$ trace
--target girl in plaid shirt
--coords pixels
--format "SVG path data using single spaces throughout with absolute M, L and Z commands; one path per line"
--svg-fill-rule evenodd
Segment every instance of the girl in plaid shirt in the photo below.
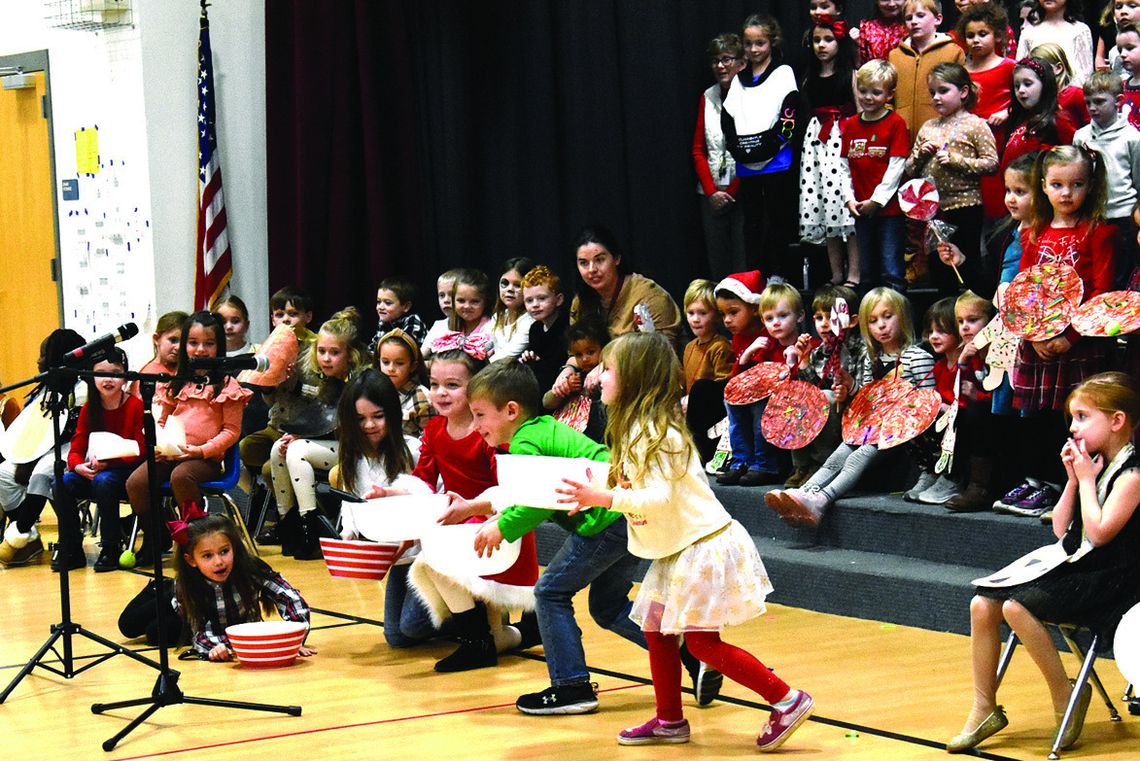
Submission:
M 225 630 L 230 625 L 263 620 L 263 614 L 276 609 L 283 619 L 308 624 L 310 616 L 309 607 L 298 591 L 261 559 L 250 553 L 229 516 L 214 514 L 179 526 L 172 524 L 172 533 L 180 545 L 180 552 L 176 553 L 175 607 L 191 626 L 193 649 L 203 658 L 215 661 L 228 661 L 233 657 Z M 317 653 L 313 648 L 301 646 L 300 655 L 309 656 Z

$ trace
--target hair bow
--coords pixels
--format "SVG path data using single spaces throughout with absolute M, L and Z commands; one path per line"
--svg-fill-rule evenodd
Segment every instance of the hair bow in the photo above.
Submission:
M 486 360 L 493 351 L 492 341 L 489 335 L 482 333 L 467 335 L 458 331 L 454 331 L 444 334 L 434 341 L 432 345 L 432 350 L 434 354 L 455 350 L 460 350 L 477 360 L 481 361 Z
M 168 521 L 167 525 L 173 539 L 179 546 L 185 546 L 189 540 L 188 528 L 191 521 L 207 517 L 207 512 L 200 507 L 197 502 L 187 502 L 181 508 L 182 517 L 174 521 Z
M 1044 60 L 1036 57 L 1026 57 L 1017 61 L 1015 68 L 1028 68 L 1033 71 L 1043 83 L 1047 78 L 1052 78 L 1055 82 L 1055 75 L 1053 71 Z
M 829 14 L 821 14 L 815 17 L 814 26 L 831 28 L 837 37 L 842 37 L 846 36 L 848 29 L 847 23 L 840 19 L 835 18 Z

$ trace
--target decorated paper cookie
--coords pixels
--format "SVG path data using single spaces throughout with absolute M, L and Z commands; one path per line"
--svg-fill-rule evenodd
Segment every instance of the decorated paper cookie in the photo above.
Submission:
M 905 379 L 887 377 L 874 382 L 859 390 L 844 413 L 842 424 L 843 440 L 853 446 L 876 444 L 882 449 L 889 449 L 916 437 L 932 425 L 940 408 L 940 396 L 932 389 L 916 389 Z
M 772 393 L 761 421 L 762 432 L 767 441 L 777 447 L 790 450 L 804 447 L 817 437 L 827 422 L 830 405 L 825 395 L 820 389 L 804 381 L 792 380 L 784 383 Z
M 901 185 L 897 194 L 899 205 L 904 214 L 910 218 L 925 221 L 931 220 L 938 212 L 940 199 L 939 192 L 933 180 L 926 178 L 915 178 Z
M 1021 339 L 1009 330 L 1002 319 L 1001 310 L 1005 292 L 1008 288 L 1008 284 L 1004 283 L 999 285 L 994 298 L 994 303 L 998 313 L 973 339 L 974 346 L 980 350 L 989 347 L 986 360 L 989 371 L 982 384 L 985 390 L 992 391 L 998 388 L 1006 374 L 1011 372 L 1015 365 Z
M 1080 306 L 1072 317 L 1072 326 L 1082 335 L 1098 337 L 1109 337 L 1131 333 L 1140 330 L 1140 292 L 1126 291 L 1113 291 L 1095 296 Z
M 1005 294 L 1000 312 L 1004 323 L 1009 330 L 1023 339 L 1033 341 L 1048 340 L 1063 333 L 1080 304 L 1083 293 L 1083 284 L 1074 267 L 1061 263 L 1049 263 L 1032 267 L 1019 273 L 1010 284 Z
M 735 405 L 745 405 L 754 403 L 770 396 L 779 384 L 786 381 L 792 372 L 786 364 L 775 362 L 762 362 L 737 375 L 726 384 L 724 397 L 727 403 Z

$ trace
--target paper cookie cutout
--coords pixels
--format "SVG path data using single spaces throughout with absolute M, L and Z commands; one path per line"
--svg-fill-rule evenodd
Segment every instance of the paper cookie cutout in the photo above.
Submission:
M 818 388 L 804 381 L 792 380 L 782 384 L 771 395 L 761 420 L 761 428 L 766 441 L 779 448 L 790 450 L 803 448 L 817 437 L 827 422 L 830 405 L 824 393 Z
M 1041 341 L 1053 338 L 1064 332 L 1080 304 L 1083 293 L 1083 284 L 1076 270 L 1067 264 L 1049 263 L 1032 267 L 1019 273 L 1007 288 L 1000 311 L 1003 322 L 1010 331 L 1024 340 Z
M 843 416 L 842 431 L 844 442 L 855 447 L 875 443 L 882 450 L 897 446 L 918 436 L 934 423 L 940 408 L 940 396 L 932 389 L 917 389 L 904 379 L 887 377 L 865 386 L 855 395 Z
M 1079 307 L 1072 317 L 1072 325 L 1077 332 L 1085 336 L 1102 337 L 1110 337 L 1127 334 L 1140 330 L 1140 292 L 1128 291 L 1112 291 L 1094 296 Z
M 730 380 L 725 387 L 724 397 L 727 403 L 735 405 L 745 405 L 754 403 L 770 396 L 776 388 L 790 377 L 792 371 L 785 363 L 771 362 L 762 362 L 746 370 Z

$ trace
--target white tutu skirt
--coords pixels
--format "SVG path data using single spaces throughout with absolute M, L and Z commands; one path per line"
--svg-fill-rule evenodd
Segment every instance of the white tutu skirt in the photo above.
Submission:
M 629 617 L 644 630 L 676 635 L 688 631 L 718 631 L 724 627 L 743 623 L 765 612 L 765 597 L 774 590 L 752 539 L 740 523 L 734 519 L 725 529 L 670 556 L 653 561 L 643 581 Z
M 845 240 L 854 234 L 854 219 L 843 200 L 843 190 L 838 180 L 838 163 L 844 160 L 840 156 L 842 141 L 839 125 L 834 125 L 827 143 L 820 141 L 821 121 L 813 116 L 808 126 L 803 145 L 800 185 L 800 239 L 812 245 L 824 245 L 826 238 L 839 238 Z

